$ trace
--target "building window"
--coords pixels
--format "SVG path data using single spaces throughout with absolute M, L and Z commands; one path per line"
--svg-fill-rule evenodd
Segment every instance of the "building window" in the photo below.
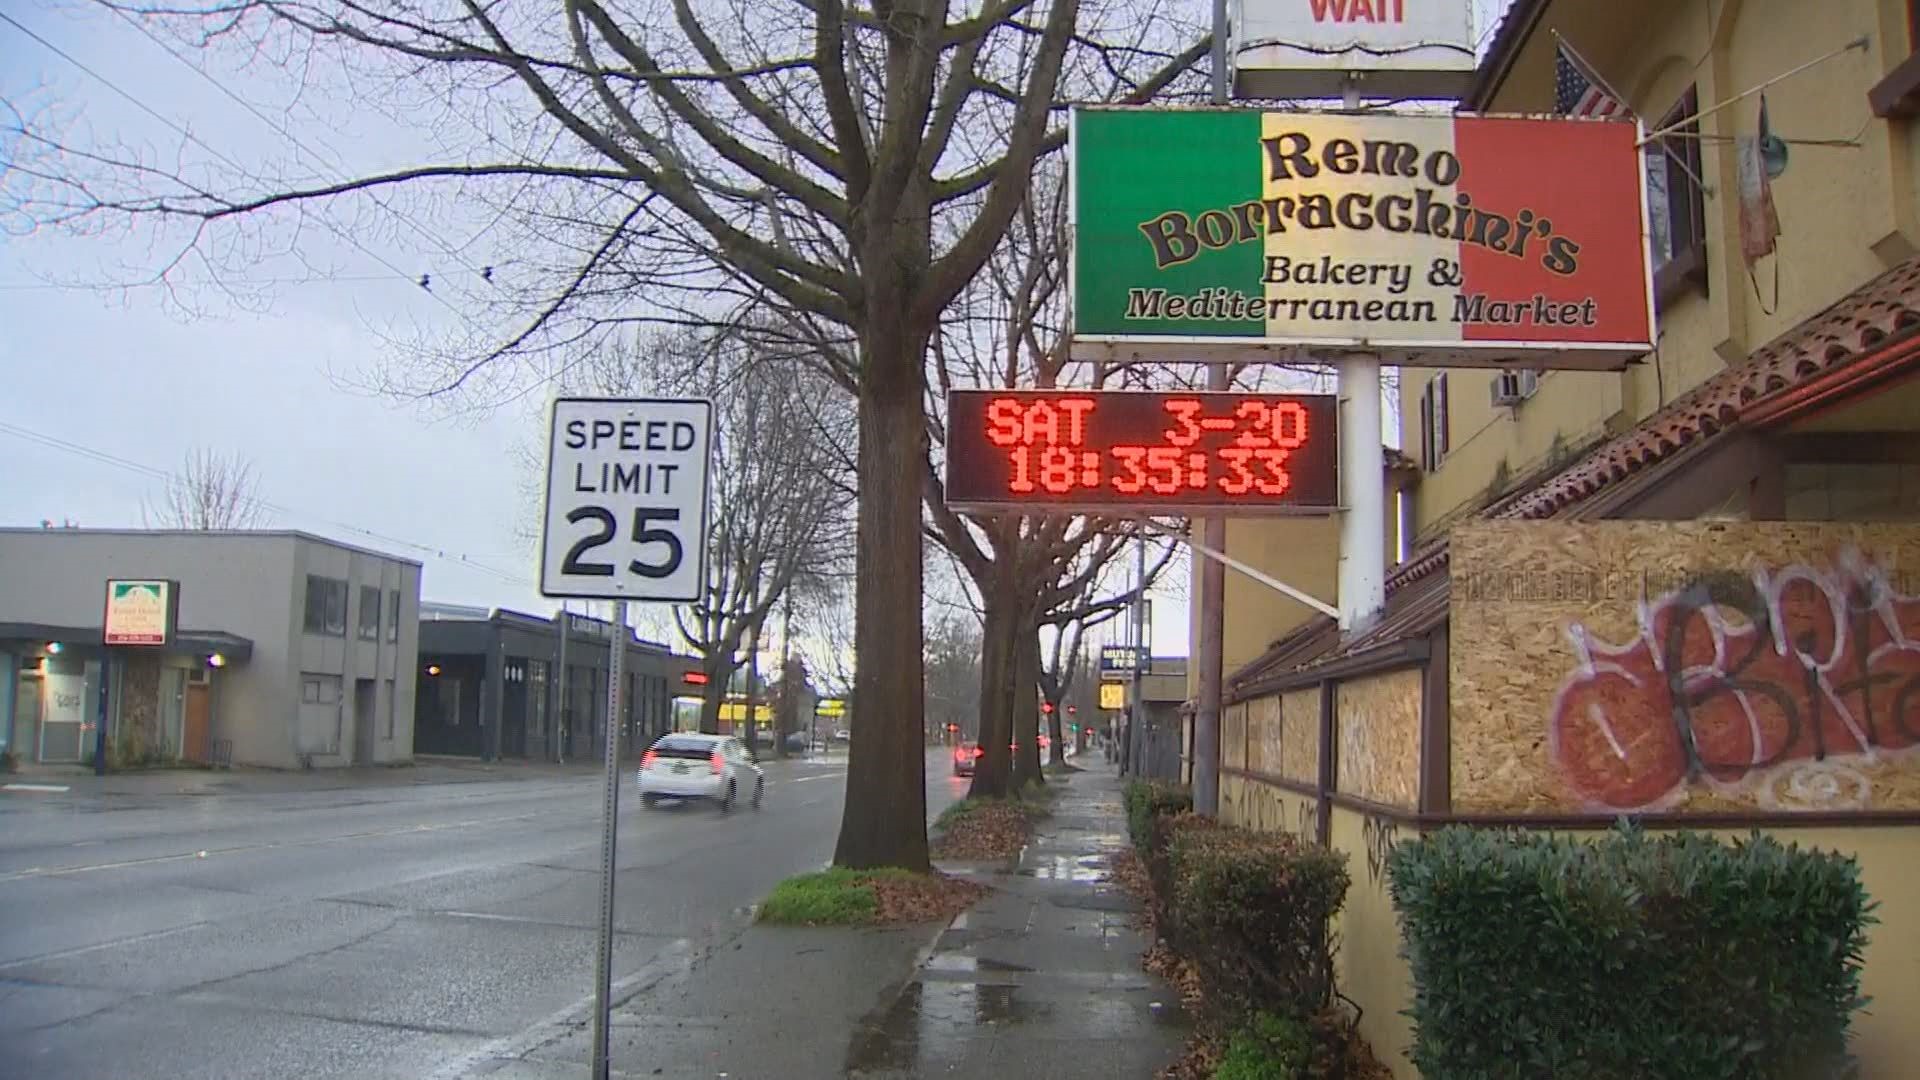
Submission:
M 1878 522 L 1920 522 L 1920 464 L 1889 462 L 1885 463 L 1793 463 L 1786 466 L 1784 477 L 1784 508 L 1787 521 Z
M 345 636 L 348 587 L 347 581 L 311 574 L 306 579 L 304 626 L 306 632 L 341 637 Z
M 1443 372 L 1431 377 L 1422 392 L 1420 405 L 1421 443 L 1421 466 L 1428 471 L 1436 470 L 1450 451 L 1450 433 L 1447 382 L 1447 374 Z
M 381 590 L 376 586 L 362 585 L 359 591 L 359 608 L 357 620 L 358 635 L 361 640 L 378 640 L 381 624 Z
M 397 642 L 399 637 L 400 617 L 400 594 L 398 590 L 390 590 L 387 594 L 387 615 L 386 630 L 387 642 Z
M 1688 285 L 1705 288 L 1707 261 L 1703 166 L 1696 90 L 1690 86 L 1673 108 L 1655 124 L 1655 130 L 1674 129 L 1647 147 L 1648 212 L 1651 235 L 1651 256 L 1657 296 L 1664 300 Z
M 302 703 L 314 705 L 334 705 L 338 703 L 340 690 L 340 678 L 334 675 L 309 675 L 302 676 Z

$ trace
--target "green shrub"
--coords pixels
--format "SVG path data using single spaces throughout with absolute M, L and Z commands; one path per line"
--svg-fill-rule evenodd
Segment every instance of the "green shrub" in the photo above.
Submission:
M 1399 846 L 1388 860 L 1391 896 L 1399 912 L 1414 986 L 1414 1062 L 1426 1080 L 1601 1080 L 1653 1076 L 1668 1080 L 1832 1080 L 1847 1073 L 1846 1034 L 1851 1014 L 1866 1004 L 1858 989 L 1865 927 L 1875 921 L 1853 859 L 1790 847 L 1760 835 L 1729 845 L 1695 833 L 1653 839 L 1633 830 L 1617 831 L 1593 842 L 1453 827 Z
M 1214 1080 L 1296 1080 L 1306 1069 L 1312 1058 L 1311 1037 L 1305 1025 L 1297 1019 L 1262 1012 L 1256 1014 L 1249 1025 L 1233 1034 L 1214 1074 Z
M 1155 820 L 1192 810 L 1192 793 L 1187 786 L 1169 782 L 1134 779 L 1125 787 L 1124 798 L 1130 838 L 1141 858 L 1150 858 Z
M 1172 884 L 1170 914 L 1173 945 L 1194 964 L 1206 992 L 1208 1011 L 1230 1025 L 1261 1010 L 1296 1016 L 1312 1015 L 1329 1002 L 1333 989 L 1332 942 L 1328 922 L 1341 909 L 1349 883 L 1345 856 L 1285 833 L 1257 832 L 1237 827 L 1196 827 L 1183 818 L 1171 819 L 1166 861 Z

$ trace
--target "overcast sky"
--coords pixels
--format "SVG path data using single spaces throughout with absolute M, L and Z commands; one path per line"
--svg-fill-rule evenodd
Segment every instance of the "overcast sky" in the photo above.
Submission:
M 281 283 L 265 311 L 241 310 L 214 291 L 191 294 L 192 314 L 153 289 L 110 294 L 50 284 L 45 280 L 124 280 L 120 266 L 152 266 L 152 251 L 128 238 L 0 235 L 0 525 L 70 520 L 87 527 L 139 527 L 142 506 L 164 486 L 153 470 L 174 470 L 193 446 L 241 454 L 252 461 L 274 526 L 301 529 L 419 559 L 425 599 L 548 611 L 533 584 L 527 449 L 538 444 L 543 399 L 522 400 L 485 414 L 457 417 L 378 395 L 363 387 L 392 354 L 388 336 L 458 331 L 460 316 L 415 283 L 421 273 L 449 283 L 489 260 L 486 251 L 464 249 L 458 259 L 392 221 L 377 221 L 350 246 L 318 226 L 302 230 L 301 253 L 320 276 L 285 258 L 259 264 L 254 277 Z M 287 134 L 353 172 L 417 161 L 421 137 L 387 120 L 334 109 L 325 99 L 289 102 L 280 82 L 229 64 L 210 69 L 218 82 L 274 118 L 272 126 L 240 107 L 183 61 L 111 14 L 85 4 L 0 4 L 1 9 L 105 81 L 0 21 L 0 99 L 26 111 L 47 110 L 71 133 L 119 140 L 172 154 L 187 140 L 121 97 L 106 81 L 192 133 L 204 147 L 185 147 L 188 156 L 222 155 L 249 163 L 300 158 Z M 1156 654 L 1187 653 L 1183 598 L 1161 596 L 1153 631 Z M 464 236 L 457 223 L 429 222 L 437 237 L 458 248 Z

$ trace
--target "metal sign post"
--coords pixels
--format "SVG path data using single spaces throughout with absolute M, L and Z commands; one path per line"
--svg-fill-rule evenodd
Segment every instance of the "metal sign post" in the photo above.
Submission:
M 613 619 L 609 631 L 609 671 L 603 751 L 604 781 L 601 871 L 591 1077 L 604 1080 L 610 1076 L 609 1033 L 624 668 L 630 601 L 683 602 L 697 601 L 705 590 L 709 463 L 711 459 L 712 403 L 706 400 L 557 398 L 552 404 L 540 581 L 543 596 L 612 601 Z M 561 611 L 563 651 L 568 613 Z

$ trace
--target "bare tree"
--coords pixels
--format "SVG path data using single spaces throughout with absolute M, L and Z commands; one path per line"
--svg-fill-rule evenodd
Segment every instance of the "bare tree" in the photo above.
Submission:
M 200 530 L 241 530 L 255 528 L 264 520 L 266 509 L 257 494 L 258 481 L 250 462 L 238 453 L 226 454 L 201 446 L 188 452 L 178 473 L 171 476 L 158 499 L 142 507 L 142 521 L 146 527 Z
M 981 661 L 982 637 L 977 619 L 950 612 L 935 619 L 929 627 L 926 639 L 926 711 L 930 735 L 953 724 L 965 737 L 976 737 L 981 695 Z
M 263 253 L 298 252 L 303 225 L 328 224 L 329 205 L 344 199 L 373 213 L 410 191 L 489 206 L 512 246 L 497 261 L 512 272 L 434 284 L 436 298 L 464 307 L 468 330 L 416 357 L 395 388 L 416 393 L 483 387 L 510 394 L 542 354 L 574 352 L 635 321 L 713 322 L 726 305 L 781 312 L 799 335 L 838 345 L 820 359 L 859 401 L 856 695 L 863 704 L 835 861 L 846 866 L 927 866 L 919 712 L 922 702 L 919 533 L 924 480 L 926 355 L 943 313 L 979 271 L 1024 199 L 1033 162 L 1065 145 L 1059 95 L 1144 102 L 1195 66 L 1208 44 L 1171 0 L 809 0 L 796 4 L 677 0 L 631 11 L 597 0 L 387 3 L 358 0 L 98 0 L 191 48 L 224 46 L 283 61 L 288 78 L 310 84 L 335 70 L 361 106 L 419 125 L 423 109 L 445 111 L 422 162 L 374 174 L 313 176 L 309 169 L 176 164 L 112 146 L 70 145 L 29 119 L 18 121 L 30 189 L 3 209 L 9 217 L 91 231 L 130 221 L 168 227 L 181 244 L 160 275 L 257 263 Z
M 758 648 L 768 619 L 790 591 L 812 596 L 830 587 L 852 559 L 848 520 L 852 497 L 835 448 L 851 440 L 853 421 L 849 404 L 820 374 L 793 365 L 764 363 L 744 330 L 656 333 L 632 349 L 607 352 L 572 380 L 596 392 L 617 396 L 645 392 L 689 393 L 715 401 L 715 452 L 710 467 L 711 517 L 707 539 L 707 577 L 701 600 L 674 607 L 674 623 L 686 644 L 701 656 L 705 679 L 700 730 L 716 733 L 736 673 L 748 669 L 746 740 L 751 748 L 758 733 L 754 715 Z

